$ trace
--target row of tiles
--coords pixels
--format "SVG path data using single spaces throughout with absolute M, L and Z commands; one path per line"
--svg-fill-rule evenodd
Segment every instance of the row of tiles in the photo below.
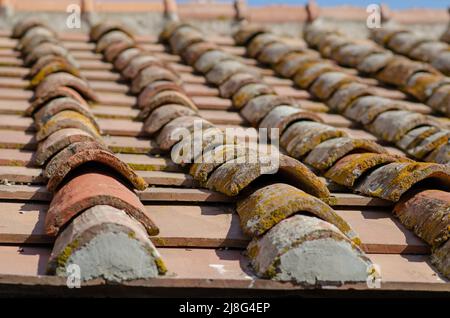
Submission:
M 186 62 L 202 73 L 211 84 L 218 85 L 223 97 L 231 98 L 234 105 L 249 122 L 260 127 L 280 129 L 282 147 L 295 144 L 290 153 L 300 143 L 299 151 L 304 150 L 296 156 L 320 171 L 326 172 L 326 176 L 337 182 L 351 187 L 356 183 L 358 191 L 399 202 L 400 197 L 412 184 L 402 183 L 400 170 L 404 172 L 403 177 L 409 175 L 408 180 L 412 175 L 419 176 L 425 167 L 433 167 L 444 172 L 445 177 L 441 180 L 448 184 L 448 167 L 442 165 L 424 164 L 409 162 L 403 162 L 398 158 L 394 158 L 389 161 L 374 159 L 384 157 L 383 152 L 374 145 L 369 145 L 363 141 L 350 140 L 329 128 L 308 117 L 297 107 L 287 106 L 285 101 L 277 97 L 266 84 L 261 81 L 258 75 L 248 71 L 245 66 L 228 54 L 223 52 L 212 43 L 204 40 L 201 32 L 186 24 L 175 22 L 168 25 L 161 35 L 162 40 L 168 42 L 173 52 L 181 55 Z M 279 42 L 274 42 L 273 38 L 260 47 L 259 58 L 261 62 L 276 64 L 291 53 L 300 54 L 297 49 Z M 261 28 L 247 25 L 237 33 L 238 44 L 248 44 L 264 32 Z M 442 237 L 437 244 L 427 241 L 433 246 L 442 245 L 435 255 L 445 254 L 448 248 L 445 243 L 447 235 L 445 230 L 433 233 Z M 437 191 L 438 201 L 448 206 L 448 193 Z M 444 272 L 448 272 L 445 256 L 435 263 Z M 415 212 L 408 210 L 409 205 L 398 204 L 399 210 L 406 214 Z M 347 154 L 356 148 L 365 149 L 365 154 Z M 440 206 L 433 211 L 438 221 L 442 211 Z M 417 234 L 424 238 L 423 229 L 416 229 Z M 324 138 L 315 138 L 307 134 L 328 136 Z M 418 222 L 422 225 L 426 217 L 420 217 Z M 368 166 L 378 167 L 375 171 L 368 170 Z M 363 175 L 362 181 L 354 181 Z M 446 222 L 438 223 L 445 228 Z M 315 145 L 311 145 L 311 140 L 316 140 Z M 335 87 L 330 87 L 330 95 Z M 254 248 L 258 250 L 260 246 L 256 244 Z M 369 171 L 364 175 L 361 171 Z M 265 194 L 260 197 L 270 196 Z

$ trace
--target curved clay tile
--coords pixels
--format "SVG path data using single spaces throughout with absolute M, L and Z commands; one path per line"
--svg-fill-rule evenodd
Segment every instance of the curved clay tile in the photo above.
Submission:
M 369 40 L 361 40 L 355 40 L 347 42 L 343 45 L 337 45 L 336 47 L 330 46 L 329 57 L 339 62 L 340 65 L 346 66 L 353 67 L 357 64 L 363 59 L 370 54 L 384 51 L 384 49 L 380 47 L 376 44 Z
M 293 77 L 293 80 L 295 84 L 304 89 L 308 89 L 319 77 L 321 75 L 325 73 L 332 72 L 336 71 L 336 66 L 332 65 L 331 62 L 326 62 L 324 61 L 314 62 L 306 63 L 300 67 Z
M 189 26 L 183 26 L 176 29 L 172 34 L 169 40 L 171 46 L 173 51 L 178 54 L 183 52 L 187 47 L 195 43 L 202 41 L 203 36 L 201 32 L 198 30 Z
M 44 56 L 49 55 L 60 56 L 65 58 L 75 65 L 76 63 L 70 56 L 68 51 L 58 43 L 45 42 L 40 44 L 32 49 L 26 56 L 24 60 L 25 65 L 31 66 L 40 58 Z
M 220 96 L 225 98 L 229 98 L 233 96 L 242 86 L 253 83 L 261 83 L 261 79 L 258 77 L 256 77 L 252 74 L 248 73 L 244 70 L 233 74 L 220 84 L 219 89 Z
M 38 130 L 48 121 L 55 115 L 60 112 L 64 111 L 69 110 L 77 112 L 90 119 L 91 123 L 100 131 L 100 128 L 95 118 L 86 104 L 79 103 L 78 101 L 70 97 L 60 97 L 53 99 L 47 103 L 36 112 L 35 112 L 33 116 L 35 120 L 35 124 Z
M 28 74 L 28 77 L 31 78 L 35 77 L 40 71 L 48 65 L 53 63 L 58 62 L 65 65 L 69 69 L 73 70 L 74 72 L 78 73 L 78 75 L 74 74 L 75 76 L 80 77 L 79 72 L 79 70 L 65 58 L 61 56 L 47 55 L 38 59 L 31 68 Z M 41 77 L 44 78 L 45 76 Z M 70 70 L 69 73 L 71 73 Z
M 118 54 L 114 62 L 114 66 L 117 70 L 122 71 L 128 64 L 133 58 L 141 53 L 140 49 L 135 47 L 131 47 L 131 48 L 125 50 Z M 124 43 L 122 42 L 117 42 L 120 43 Z
M 254 98 L 262 95 L 271 94 L 275 93 L 273 89 L 269 86 L 263 83 L 258 83 L 254 84 L 248 84 L 240 88 L 232 97 L 233 105 L 236 109 L 240 109 L 244 107 L 250 100 Z
M 257 178 L 270 171 L 274 173 L 272 177 L 280 176 L 287 182 L 315 196 L 322 197 L 329 197 L 329 192 L 325 184 L 304 165 L 296 159 L 279 154 L 278 163 L 272 163 L 274 159 L 264 155 L 261 155 L 250 158 L 253 160 L 245 160 L 248 158 L 239 158 L 228 161 L 216 169 L 211 175 L 206 184 L 209 189 L 218 191 L 230 196 L 235 196 Z
M 66 277 L 68 270 L 67 266 L 74 263 L 80 265 L 80 279 L 84 281 L 98 278 L 116 282 L 124 280 L 152 278 L 164 274 L 167 270 L 159 254 L 141 224 L 131 218 L 123 211 L 108 205 L 97 205 L 88 209 L 74 219 L 58 236 L 48 263 L 47 274 Z M 105 244 L 110 245 L 128 248 L 105 248 Z M 95 263 L 89 263 L 95 258 Z
M 20 38 L 30 29 L 36 27 L 47 27 L 45 23 L 41 20 L 35 17 L 29 17 L 27 18 L 22 20 L 16 24 L 15 25 L 12 31 L 12 36 L 15 38 Z
M 331 109 L 336 111 L 340 113 L 345 112 L 348 107 L 353 104 L 356 99 L 360 100 L 362 97 L 370 95 L 371 91 L 367 85 L 356 82 L 352 82 L 354 83 L 349 83 L 342 86 L 328 99 L 327 104 Z
M 124 77 L 128 79 L 132 79 L 136 77 L 140 71 L 149 66 L 157 66 L 165 68 L 167 68 L 160 60 L 151 55 L 144 53 L 143 54 L 135 56 L 121 72 L 121 73 Z
M 75 142 L 69 145 L 54 155 L 47 163 L 43 172 L 44 177 L 48 179 L 55 175 L 56 172 L 63 161 L 76 153 L 81 150 L 92 149 L 99 149 L 109 151 L 109 149 L 103 144 L 99 143 L 95 141 L 82 141 L 78 142 Z
M 377 153 L 388 153 L 384 148 L 373 141 L 362 139 L 355 139 L 347 137 L 342 137 L 340 138 L 334 138 L 321 143 L 308 154 L 304 161 L 306 163 L 319 170 L 325 170 L 329 168 L 338 160 L 350 152 L 355 151 L 361 151 Z
M 430 163 L 420 163 L 414 162 L 410 163 L 406 162 L 397 162 L 382 166 L 369 174 L 357 185 L 356 190 L 357 191 L 364 194 L 377 197 L 395 202 L 399 200 L 402 194 L 404 193 L 417 183 L 425 179 L 433 178 L 440 181 L 447 186 L 450 184 L 450 167 L 445 165 Z
M 28 108 L 24 111 L 26 115 L 32 115 L 54 99 L 62 97 L 72 98 L 79 103 L 85 105 L 87 108 L 88 106 L 86 102 L 77 91 L 69 87 L 58 87 L 54 90 L 50 91 L 44 95 L 40 97 L 35 98 Z
M 298 47 L 294 47 L 280 42 L 275 42 L 269 44 L 265 46 L 259 54 L 258 59 L 263 63 L 269 64 L 271 65 L 279 63 L 286 55 L 294 53 L 298 53 L 303 51 L 303 49 Z
M 448 279 L 450 278 L 450 256 L 449 258 L 450 252 L 450 240 L 447 240 L 444 244 L 434 250 L 431 256 L 431 262 L 436 269 L 441 273 Z
M 159 131 L 162 127 L 174 119 L 183 116 L 195 116 L 197 112 L 190 108 L 183 105 L 175 104 L 166 104 L 160 107 L 159 107 L 152 111 L 144 123 L 143 130 L 150 135 L 154 134 Z
M 441 146 L 448 144 L 450 137 L 450 131 L 443 130 L 434 134 L 423 139 L 417 146 L 411 147 L 407 149 L 407 153 L 416 158 L 422 159 L 429 154 L 435 149 L 437 149 Z
M 432 73 L 426 72 L 418 72 L 411 76 L 406 84 L 405 91 L 419 100 L 425 101 L 432 96 L 437 89 L 443 85 L 450 84 L 450 80 L 443 80 L 441 76 Z
M 148 85 L 156 81 L 160 81 L 165 80 L 174 82 L 181 85 L 181 81 L 178 75 L 172 71 L 166 68 L 158 66 L 149 66 L 140 71 L 136 77 L 133 80 L 131 84 L 131 89 L 130 91 L 134 94 L 138 94 Z
M 90 87 L 87 82 L 68 73 L 55 73 L 49 75 L 36 87 L 35 92 L 34 98 L 37 99 L 42 98 L 50 93 L 60 87 L 68 87 L 73 89 L 79 93 L 85 98 L 92 101 L 97 102 L 98 99 L 95 93 Z
M 271 279 L 285 281 L 291 281 L 306 284 L 317 284 L 323 282 L 365 282 L 367 278 L 367 270 L 371 262 L 358 247 L 354 244 L 333 225 L 317 218 L 303 215 L 295 215 L 282 221 L 269 230 L 265 235 L 253 239 L 247 248 L 247 253 L 258 276 Z
M 445 84 L 447 85 L 443 85 L 434 91 L 433 95 L 426 101 L 429 106 L 445 114 L 450 114 L 450 84 Z
M 143 108 L 137 117 L 140 119 L 144 119 L 148 117 L 154 110 L 164 105 L 171 104 L 175 104 L 182 105 L 191 109 L 197 113 L 197 108 L 190 98 L 185 95 L 185 94 L 178 91 L 165 90 L 156 94 L 147 101 L 145 103 Z
M 200 134 L 190 133 L 189 135 L 185 136 L 171 148 L 171 157 L 172 161 L 183 166 L 197 161 L 202 160 L 203 153 L 215 148 L 224 144 L 225 136 L 222 131 L 218 128 L 214 127 L 208 127 L 210 128 L 203 129 Z
M 156 138 L 157 143 L 162 150 L 167 151 L 176 143 L 180 141 L 184 137 L 190 134 L 194 129 L 194 125 L 202 125 L 202 129 L 213 127 L 211 123 L 202 118 L 198 116 L 183 116 L 175 119 L 166 124 Z
M 198 58 L 208 51 L 215 50 L 219 49 L 217 45 L 211 42 L 198 42 L 190 45 L 182 52 L 181 56 L 182 58 L 187 64 L 192 65 L 198 60 Z
M 226 60 L 220 63 L 216 63 L 211 69 L 205 76 L 208 82 L 216 85 L 220 85 L 223 83 L 233 75 L 237 73 L 246 72 L 248 68 L 247 66 L 236 60 Z
M 377 74 L 377 78 L 387 83 L 399 86 L 406 86 L 410 77 L 414 74 L 418 72 L 436 73 L 429 65 L 412 61 L 405 58 L 396 56 Z
M 43 27 L 35 27 L 31 29 L 20 39 L 16 48 L 26 55 L 28 54 L 36 47 L 40 44 L 45 42 L 56 43 L 59 41 L 55 38 L 55 34 L 47 28 Z
M 105 58 L 105 60 L 111 63 L 115 63 L 116 58 L 123 52 L 126 50 L 130 49 L 135 48 L 137 47 L 135 43 L 131 43 L 128 41 L 120 41 L 122 42 L 117 42 L 112 44 L 106 48 L 105 49 L 103 53 L 103 55 Z
M 400 102 L 385 98 L 377 96 L 364 96 L 356 98 L 345 110 L 344 113 L 345 116 L 360 123 L 364 125 L 368 125 L 372 123 L 378 116 L 388 111 L 399 110 L 404 110 L 406 107 Z
M 372 124 L 368 125 L 368 129 L 385 140 L 392 142 L 396 142 L 411 129 L 421 126 L 428 125 L 439 127 L 439 123 L 428 117 L 422 114 L 412 112 L 404 110 L 390 110 L 378 115 Z
M 181 93 L 186 95 L 183 89 L 177 84 L 170 81 L 162 80 L 160 81 L 156 81 L 152 83 L 147 85 L 140 93 L 137 100 L 137 104 L 140 109 L 144 109 L 148 105 L 149 105 L 156 95 L 163 91 L 172 91 Z
M 349 187 L 353 187 L 359 178 L 365 173 L 376 167 L 395 162 L 412 162 L 405 157 L 396 156 L 388 154 L 370 153 L 357 153 L 355 154 L 350 154 L 345 156 L 339 160 L 326 172 L 324 176 L 335 182 L 335 183 Z
M 449 47 L 446 43 L 435 41 L 428 41 L 430 42 L 425 42 L 420 44 L 414 48 L 411 52 L 409 52 L 408 56 L 413 59 L 423 61 L 429 63 L 433 61 L 433 57 L 434 57 L 440 54 L 440 52 L 446 51 L 450 48 Z
M 57 113 L 46 121 L 40 128 L 36 135 L 36 140 L 41 141 L 48 137 L 48 136 L 61 129 L 70 128 L 74 128 L 82 130 L 88 133 L 96 138 L 101 138 L 100 133 L 97 128 L 93 123 L 90 118 L 83 115 L 78 112 L 70 110 L 64 110 Z
M 440 146 L 433 150 L 425 159 L 426 161 L 439 163 L 444 164 L 448 164 L 450 161 L 450 142 L 447 142 L 447 143 Z
M 309 121 L 322 122 L 322 120 L 317 114 L 310 112 L 302 110 L 298 108 L 286 105 L 282 105 L 274 108 L 266 115 L 259 125 L 259 129 L 264 128 L 268 129 L 269 134 L 272 129 L 278 129 L 278 135 L 281 136 L 284 132 L 286 128 L 295 122 L 300 121 Z
M 123 162 L 108 150 L 96 148 L 85 147 L 85 143 L 77 143 L 76 146 L 72 145 L 59 152 L 51 161 L 54 171 L 46 170 L 50 177 L 47 185 L 47 189 L 52 192 L 56 191 L 62 183 L 64 178 L 73 170 L 85 163 L 92 162 L 99 163 L 107 166 L 111 168 L 122 176 L 132 184 L 137 190 L 145 190 L 148 186 L 146 182 L 131 169 L 127 164 Z
M 302 158 L 321 143 L 332 138 L 347 137 L 347 133 L 340 129 L 322 123 L 311 121 L 301 121 L 295 123 L 288 127 L 281 137 L 280 142 L 281 146 L 288 151 L 289 154 L 295 158 Z
M 272 110 L 276 107 L 281 106 L 292 106 L 296 108 L 301 109 L 294 99 L 290 97 L 277 95 L 273 94 L 267 94 L 256 97 L 252 99 L 242 108 L 241 113 L 245 119 L 253 125 L 253 126 L 257 126 L 264 117 Z
M 342 65 L 351 67 L 357 65 L 363 61 L 367 56 L 376 52 L 381 52 L 382 50 L 378 48 L 374 45 L 370 43 L 365 43 L 361 44 L 357 43 L 353 43 L 338 48 L 332 55 L 334 59 L 338 60 Z
M 178 21 L 170 21 L 164 25 L 163 29 L 159 35 L 159 40 L 165 42 L 169 40 L 172 36 L 179 28 L 186 27 L 186 26 L 194 29 L 196 28 L 187 23 L 185 23 Z
M 91 28 L 90 32 L 90 36 L 91 40 L 96 41 L 100 40 L 101 37 L 107 33 L 114 31 L 120 31 L 126 34 L 131 38 L 133 38 L 133 33 L 128 27 L 124 25 L 119 22 L 107 21 L 108 22 L 103 22 L 96 25 Z
M 245 45 L 252 39 L 259 34 L 267 32 L 267 29 L 260 25 L 252 24 L 240 29 L 237 32 L 233 34 L 233 38 L 234 38 L 237 45 Z
M 262 235 L 283 220 L 295 215 L 304 213 L 311 214 L 334 225 L 353 242 L 358 245 L 361 245 L 361 240 L 352 229 L 350 225 L 323 201 L 287 184 L 279 183 L 269 185 L 256 191 L 238 202 L 236 210 L 239 215 L 241 227 L 246 235 L 253 237 Z
M 442 52 L 431 61 L 432 66 L 448 76 L 450 76 L 450 51 L 446 51 Z
M 218 49 L 219 50 L 211 50 L 206 52 L 198 58 L 194 65 L 195 70 L 199 72 L 204 74 L 211 70 L 217 63 L 222 62 L 228 60 L 235 60 L 236 58 L 230 54 Z
M 310 88 L 310 92 L 320 99 L 327 99 L 332 96 L 334 92 L 344 85 L 353 82 L 355 82 L 355 78 L 352 76 L 342 72 L 326 72 L 317 77 L 317 78 L 311 86 Z
M 265 47 L 273 43 L 279 42 L 277 36 L 273 34 L 269 33 L 262 33 L 260 34 L 255 36 L 250 42 L 247 48 L 247 54 L 249 57 L 256 58 L 261 52 Z
M 409 131 L 396 143 L 397 146 L 403 149 L 408 149 L 414 147 L 415 147 L 428 137 L 438 132 L 439 132 L 439 128 L 434 126 L 424 125 L 425 126 L 420 126 Z
M 52 62 L 51 62 L 42 67 L 36 75 L 32 77 L 30 83 L 32 87 L 38 86 L 47 76 L 54 73 L 61 72 L 68 73 L 80 78 L 81 78 L 81 75 L 78 69 L 70 65 L 70 63 L 65 62 L 57 60 Z
M 203 185 L 204 185 L 213 171 L 225 162 L 239 158 L 253 156 L 257 154 L 256 150 L 237 144 L 224 144 L 209 151 L 204 152 L 203 156 L 203 160 L 199 162 L 194 162 L 191 167 L 189 172 L 195 180 L 199 181 Z
M 74 177 L 67 182 L 55 193 L 46 216 L 45 223 L 45 231 L 47 235 L 55 236 L 59 233 L 60 229 L 67 225 L 75 216 L 92 207 L 98 205 L 108 205 L 124 211 L 130 216 L 140 222 L 145 228 L 149 235 L 157 235 L 160 231 L 147 214 L 145 208 L 134 192 L 129 189 L 114 177 L 104 173 L 94 172 L 84 172 Z
M 50 158 L 55 154 L 72 143 L 84 141 L 96 141 L 102 143 L 101 140 L 96 138 L 92 135 L 82 130 L 74 128 L 68 128 L 59 130 L 49 136 L 42 142 L 38 144 L 37 150 L 33 158 L 36 165 L 41 166 Z
M 394 207 L 393 212 L 408 229 L 412 230 L 421 238 L 434 248 L 447 241 L 450 237 L 450 193 L 445 191 L 435 190 L 426 190 L 403 197 Z
M 310 54 L 302 54 L 295 52 L 287 55 L 283 57 L 281 61 L 277 64 L 273 66 L 274 70 L 279 74 L 284 77 L 290 78 L 294 76 L 296 72 L 303 68 L 306 63 L 317 62 L 320 60 L 319 54 L 314 51 Z
M 360 72 L 374 76 L 374 75 L 385 67 L 393 58 L 393 54 L 390 52 L 385 51 L 387 52 L 375 53 L 370 54 L 363 59 L 357 66 L 357 68 Z
M 134 44 L 134 41 L 130 36 L 125 33 L 121 31 L 111 31 L 102 36 L 96 44 L 95 52 L 100 53 L 101 53 L 108 47 L 118 42 L 126 42 L 130 44 Z
M 316 46 L 319 44 L 323 37 L 322 30 L 322 26 L 320 22 L 318 23 L 308 23 L 305 25 L 305 29 L 303 34 L 303 38 L 307 41 L 305 42 L 311 43 L 311 45 Z M 342 35 L 341 31 L 339 29 L 335 28 L 330 28 L 327 35 Z
M 408 31 L 406 31 L 403 29 L 396 27 L 384 27 L 380 28 L 376 29 L 378 30 L 372 29 L 370 34 L 371 38 L 375 40 L 375 42 L 380 43 L 378 44 L 384 45 L 388 43 L 395 35 L 399 34 L 403 34 Z
M 351 41 L 348 39 L 339 35 L 333 34 L 329 34 L 324 36 L 322 40 L 318 43 L 317 48 L 320 53 L 323 57 L 330 58 L 334 52 L 338 51 L 340 48 L 351 44 Z

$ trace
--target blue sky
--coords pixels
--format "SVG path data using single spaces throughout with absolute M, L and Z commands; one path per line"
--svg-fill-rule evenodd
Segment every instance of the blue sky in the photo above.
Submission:
M 416 7 L 439 8 L 447 8 L 450 4 L 450 0 L 384 0 L 380 1 L 372 0 L 316 0 L 319 5 L 326 6 L 332 6 L 336 5 L 349 4 L 359 6 L 366 6 L 369 4 L 382 2 L 388 4 L 390 8 L 395 9 L 399 9 Z M 279 4 L 303 4 L 307 1 L 299 0 L 246 0 L 251 5 Z

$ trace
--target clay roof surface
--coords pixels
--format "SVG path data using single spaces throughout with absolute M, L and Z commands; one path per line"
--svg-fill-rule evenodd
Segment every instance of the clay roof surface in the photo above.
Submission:
M 352 290 L 391 291 L 449 292 L 450 264 L 450 141 L 450 92 L 447 17 L 445 10 L 439 10 L 431 25 L 424 12 L 412 30 L 404 26 L 417 16 L 398 11 L 381 29 L 366 30 L 359 10 L 323 10 L 319 17 L 299 6 L 283 24 L 276 19 L 284 7 L 241 10 L 240 22 L 231 20 L 237 13 L 230 4 L 212 5 L 207 16 L 190 15 L 189 4 L 181 5 L 168 15 L 168 3 L 141 3 L 142 9 L 150 11 L 139 27 L 132 13 L 114 14 L 126 8 L 123 3 L 101 1 L 84 12 L 81 29 L 67 29 L 61 8 L 42 2 L 43 13 L 32 15 L 24 11 L 35 2 L 18 1 L 0 25 L 0 293 L 90 295 L 182 295 L 186 287 L 200 295 L 255 294 L 303 294 L 312 288 L 334 288 L 344 295 Z M 272 158 L 258 152 L 257 129 L 277 130 L 279 139 L 278 171 L 266 176 L 264 162 L 238 162 L 237 158 Z M 199 156 L 190 146 L 194 143 L 217 159 L 232 154 L 219 164 L 185 161 Z M 72 263 L 79 266 L 83 289 L 68 289 L 65 282 Z M 226 128 L 245 128 L 254 134 L 249 137 L 244 130 L 234 131 L 234 139 L 219 143 L 216 136 L 225 136 Z M 193 129 L 201 121 L 205 135 L 197 137 Z M 173 135 L 188 131 L 184 139 L 173 139 Z M 266 11 L 277 12 L 269 20 Z M 357 36 L 348 33 L 354 26 Z M 211 16 L 215 10 L 224 16 Z M 432 37 L 422 31 L 433 30 Z

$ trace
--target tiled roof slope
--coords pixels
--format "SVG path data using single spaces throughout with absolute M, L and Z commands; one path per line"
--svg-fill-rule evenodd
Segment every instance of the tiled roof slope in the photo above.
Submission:
M 244 192 L 236 207 L 243 232 L 253 238 L 248 248 L 248 252 L 255 270 L 261 277 L 312 283 L 337 280 L 348 281 L 365 281 L 366 269 L 371 263 L 357 247 L 360 243 L 360 239 L 347 223 L 328 206 L 312 195 L 325 199 L 329 197 L 328 189 L 310 170 L 295 159 L 279 154 L 279 165 L 278 172 L 271 176 L 272 182 L 249 195 L 244 193 L 252 182 L 259 178 L 264 168 L 264 157 L 268 158 L 267 154 L 262 154 L 257 162 L 246 162 L 253 156 L 258 156 L 259 149 L 254 150 L 227 138 L 220 129 L 198 116 L 196 106 L 183 92 L 179 78 L 173 70 L 158 59 L 137 47 L 129 31 L 117 24 L 101 23 L 92 28 L 91 37 L 97 44 L 97 50 L 103 53 L 106 60 L 114 62 L 116 69 L 120 70 L 123 76 L 131 81 L 131 92 L 138 94 L 138 106 L 141 110 L 138 118 L 145 120 L 144 130 L 151 135 L 156 135 L 156 141 L 161 149 L 171 152 L 172 158 L 184 164 L 195 162 L 190 168 L 190 173 L 201 185 L 233 197 Z M 311 270 L 315 265 L 306 263 L 295 271 L 288 272 L 284 267 L 288 265 L 281 259 L 308 242 L 325 242 L 325 246 L 331 250 L 343 249 L 341 255 L 329 254 L 329 268 L 316 271 Z M 182 127 L 192 132 L 186 138 L 178 143 L 169 136 Z M 344 255 L 348 265 L 337 274 L 332 270 L 337 264 L 334 259 Z M 301 220 L 290 216 L 298 211 L 304 211 L 319 218 L 305 217 Z M 196 137 L 194 129 L 200 123 L 205 129 L 202 136 Z M 275 182 L 280 175 L 280 181 L 289 180 L 294 186 Z M 300 231 L 297 235 L 284 235 L 283 231 Z M 200 143 L 197 152 L 192 152 L 195 142 Z M 285 240 L 284 245 L 276 246 L 275 241 Z M 316 258 L 310 257 L 311 262 L 317 262 Z M 295 187 L 303 188 L 309 195 Z M 302 272 L 301 268 L 309 268 Z M 353 248 L 349 238 L 354 244 Z
M 279 128 L 280 142 L 287 152 L 311 166 L 333 181 L 367 195 L 379 197 L 396 202 L 414 184 L 429 177 L 442 177 L 442 181 L 448 186 L 450 174 L 447 165 L 417 163 L 388 155 L 386 150 L 371 141 L 352 138 L 321 123 L 317 123 L 317 118 L 306 116 L 300 106 L 280 99 L 263 80 L 235 57 L 225 53 L 204 39 L 201 33 L 191 26 L 178 22 L 168 23 L 160 38 L 164 41 L 168 41 L 173 51 L 183 56 L 185 61 L 194 66 L 196 70 L 204 74 L 209 83 L 219 86 L 222 97 L 231 97 L 234 105 L 249 122 L 260 128 Z M 303 56 L 303 50 L 272 40 L 262 44 L 261 50 L 255 53 L 261 62 L 273 65 L 280 63 L 285 58 L 290 59 L 290 55 Z M 259 38 L 268 34 L 258 26 L 246 25 L 236 32 L 235 38 L 239 44 L 248 44 L 251 53 L 250 45 L 259 44 Z M 300 64 L 293 66 L 297 70 L 296 81 L 311 81 L 313 89 L 323 76 L 338 74 L 331 68 L 318 74 L 305 74 Z M 323 98 L 330 98 L 339 87 L 349 83 L 339 80 L 323 81 L 322 87 L 315 90 L 316 94 Z M 419 218 L 413 226 L 419 234 L 432 223 Z M 438 237 L 443 233 L 446 241 L 447 233 L 439 231 Z M 445 265 L 441 270 L 446 274 L 448 270 Z M 440 220 L 441 212 L 434 211 L 429 213 L 438 213 Z M 382 111 L 374 114 L 375 119 Z
M 35 138 L 38 143 L 33 160 L 35 165 L 42 168 L 42 176 L 47 180 L 47 188 L 53 195 L 45 220 L 45 234 L 57 237 L 47 267 L 48 274 L 67 275 L 68 268 L 76 258 L 81 265 L 81 280 L 100 278 L 119 281 L 126 279 L 155 277 L 166 271 L 159 255 L 146 233 L 153 235 L 158 234 L 159 230 L 145 212 L 145 208 L 134 193 L 127 187 L 143 190 L 147 187 L 146 182 L 107 148 L 101 136 L 101 131 L 88 103 L 99 101 L 95 93 L 80 73 L 78 63 L 58 40 L 54 32 L 47 27 L 40 21 L 32 18 L 18 22 L 11 35 L 18 40 L 17 48 L 21 51 L 25 66 L 29 67 L 30 88 L 35 91 L 29 107 L 25 110 L 25 114 L 34 118 L 34 123 L 37 130 Z M 124 261 L 122 254 L 125 250 L 129 254 L 125 255 L 130 261 Z
M 395 207 L 395 213 L 406 226 L 414 230 L 426 243 L 416 237 L 391 215 L 393 207 L 390 202 L 347 192 L 344 188 L 327 181 L 331 194 L 329 198 L 322 179 L 318 179 L 300 162 L 284 155 L 279 177 L 260 184 L 251 181 L 255 178 L 253 165 L 237 165 L 231 161 L 217 167 L 199 164 L 191 166 L 173 162 L 166 152 L 179 146 L 165 137 L 171 130 L 190 125 L 187 117 L 198 117 L 214 132 L 227 127 L 248 126 L 248 122 L 233 109 L 240 100 L 230 96 L 241 85 L 254 87 L 269 96 L 268 101 L 289 103 L 271 116 L 250 114 L 264 117 L 268 128 L 278 125 L 287 129 L 306 123 L 317 125 L 330 132 L 345 135 L 388 154 L 380 154 L 380 158 L 401 158 L 402 153 L 395 149 L 373 143 L 376 137 L 359 129 L 339 115 L 324 113 L 328 108 L 305 91 L 291 87 L 291 82 L 275 77 L 273 72 L 256 64 L 253 59 L 229 57 L 243 52 L 241 48 L 229 46 L 232 39 L 216 37 L 215 43 L 206 41 L 205 53 L 219 48 L 229 54 L 219 65 L 228 60 L 244 61 L 245 68 L 234 67 L 233 71 L 251 75 L 258 74 L 257 82 L 246 75 L 230 82 L 227 89 L 205 85 L 205 80 L 149 37 L 136 37 L 133 31 L 121 32 L 114 23 L 108 23 L 99 36 L 91 33 L 93 42 L 89 42 L 86 34 L 54 35 L 42 42 L 52 42 L 52 58 L 44 60 L 42 70 L 34 81 L 21 80 L 33 70 L 24 66 L 22 57 L 12 50 L 18 43 L 3 36 L 0 51 L 0 74 L 4 79 L 1 83 L 1 176 L 5 184 L 0 187 L 3 208 L 1 242 L 14 244 L 0 247 L 0 269 L 2 290 L 19 290 L 19 284 L 31 293 L 38 282 L 37 274 L 44 275 L 53 243 L 53 254 L 86 246 L 83 239 L 78 246 L 70 245 L 78 235 L 94 227 L 94 220 L 102 224 L 100 236 L 132 230 L 136 235 L 126 236 L 121 242 L 138 241 L 149 245 L 148 237 L 135 220 L 143 221 L 135 214 L 125 214 L 115 209 L 114 200 L 106 202 L 111 208 L 99 206 L 86 210 L 64 227 L 56 239 L 44 233 L 44 218 L 51 219 L 54 214 L 45 212 L 64 188 L 77 181 L 77 190 L 88 196 L 95 196 L 95 191 L 106 194 L 111 188 L 88 187 L 102 183 L 101 178 L 110 177 L 108 183 L 116 181 L 119 187 L 144 184 L 121 164 L 126 163 L 151 186 L 147 189 L 134 191 L 143 203 L 144 214 L 150 217 L 161 233 L 151 238 L 168 270 L 166 276 L 128 282 L 102 289 L 112 292 L 120 287 L 131 295 L 144 288 L 149 293 L 166 288 L 165 292 L 173 295 L 186 287 L 198 287 L 197 291 L 212 289 L 219 293 L 228 287 L 237 290 L 271 293 L 277 291 L 301 292 L 302 287 L 294 281 L 321 270 L 306 267 L 306 273 L 298 272 L 289 277 L 290 263 L 281 262 L 282 266 L 271 266 L 283 247 L 295 250 L 290 244 L 308 235 L 308 230 L 321 228 L 334 239 L 349 242 L 342 232 L 355 239 L 349 227 L 360 236 L 362 253 L 354 246 L 347 250 L 349 254 L 380 266 L 384 289 L 448 290 L 448 283 L 425 261 L 432 246 L 433 262 L 445 271 L 448 250 L 444 246 L 446 238 L 444 211 L 448 205 L 448 193 L 425 183 L 426 191 L 406 193 Z M 77 116 L 63 116 L 48 126 L 77 125 L 75 129 L 90 127 L 103 131 L 104 135 L 91 141 L 71 145 L 47 162 L 44 170 L 34 163 L 35 150 L 47 139 L 37 116 L 33 119 L 22 116 L 30 105 L 27 99 L 33 95 L 29 85 L 37 84 L 33 94 L 38 92 L 39 79 L 49 82 L 57 74 L 56 84 L 73 88 L 62 90 L 66 95 L 55 98 L 44 107 L 54 109 L 51 118 L 68 111 L 77 112 Z M 39 285 L 49 291 L 69 292 L 63 278 L 44 276 L 39 279 Z M 326 251 L 336 243 L 317 237 L 305 251 Z M 227 66 L 205 77 L 211 82 L 229 76 Z M 344 271 L 329 273 L 338 281 L 356 277 Z M 89 87 L 94 91 L 98 102 L 85 104 Z M 89 267 L 89 258 L 72 258 L 67 254 L 61 260 L 78 261 Z M 344 284 L 342 288 L 368 288 L 366 282 Z M 189 56 L 180 49 L 180 55 L 187 60 L 200 58 L 193 48 Z M 89 276 L 115 280 L 104 273 L 87 271 Z M 251 90 L 243 93 L 243 110 L 253 94 Z M 58 175 L 51 184 L 44 175 L 57 170 Z M 291 215 L 299 211 L 308 211 L 318 217 Z M 40 186 L 44 183 L 57 190 L 55 196 Z M 433 216 L 428 223 L 422 223 L 424 210 Z M 345 155 L 346 149 L 336 159 L 355 158 L 358 154 Z M 102 285 L 102 279 L 86 282 L 86 286 Z M 59 262 L 59 275 L 64 275 L 64 262 Z M 212 139 L 202 139 L 202 146 L 211 145 Z M 334 252 L 330 256 L 322 255 L 318 261 L 328 258 L 332 263 Z M 292 281 L 281 284 L 267 277 Z M 87 287 L 75 292 L 95 293 Z M 107 156 L 86 156 L 92 151 Z M 241 254 L 253 236 L 246 255 Z M 275 243 L 288 233 L 287 241 Z M 76 166 L 87 161 L 101 163 Z M 184 45 L 193 46 L 202 41 L 189 42 Z M 53 100 L 64 99 L 59 107 Z M 266 198 L 275 198 L 276 206 Z M 301 186 L 310 196 L 294 186 Z M 320 166 L 315 172 L 323 176 Z M 381 92 L 393 93 L 376 86 Z M 107 246 L 108 251 L 114 251 L 114 246 Z M 211 67 L 219 61 L 213 58 Z M 425 108 L 413 104 L 416 110 Z M 267 253 L 276 257 L 260 256 Z M 445 171 L 439 175 L 445 180 Z M 304 261 L 298 258 L 294 265 Z M 246 222 L 251 218 L 259 222 Z M 121 195 L 114 191 L 112 197 Z

